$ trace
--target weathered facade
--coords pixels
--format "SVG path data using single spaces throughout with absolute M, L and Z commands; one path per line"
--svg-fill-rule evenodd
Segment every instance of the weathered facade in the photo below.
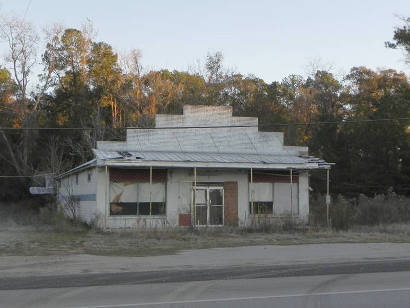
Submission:
M 233 117 L 231 107 L 185 105 L 183 115 L 157 115 L 155 129 L 127 129 L 126 142 L 100 141 L 94 151 L 95 159 L 59 176 L 58 195 L 62 205 L 66 208 L 74 205 L 76 213 L 82 220 L 89 222 L 93 221 L 103 228 L 147 228 L 173 226 L 202 226 L 245 225 L 263 218 L 290 217 L 307 222 L 309 213 L 309 186 L 308 171 L 314 169 L 329 169 L 330 165 L 322 160 L 308 156 L 308 149 L 304 147 L 283 146 L 283 133 L 258 131 L 258 118 Z

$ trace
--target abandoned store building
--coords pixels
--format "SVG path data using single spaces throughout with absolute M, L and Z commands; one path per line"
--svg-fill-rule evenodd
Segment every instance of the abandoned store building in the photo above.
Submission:
M 61 203 L 76 200 L 78 207 L 78 217 L 85 222 L 95 221 L 101 228 L 127 228 L 177 226 L 198 226 L 247 225 L 256 217 L 292 217 L 301 221 L 307 221 L 309 213 L 309 171 L 315 169 L 329 169 L 331 165 L 320 159 L 309 156 L 307 147 L 285 146 L 283 133 L 258 131 L 258 118 L 232 116 L 232 108 L 224 106 L 185 105 L 182 115 L 157 114 L 155 118 L 155 127 L 150 129 L 131 128 L 126 130 L 126 141 L 98 141 L 94 159 L 58 176 L 57 194 Z

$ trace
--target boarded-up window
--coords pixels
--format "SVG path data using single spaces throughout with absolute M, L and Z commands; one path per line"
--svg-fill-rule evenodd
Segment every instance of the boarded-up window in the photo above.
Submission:
M 271 182 L 268 183 L 258 182 L 250 185 L 250 194 L 249 198 L 250 212 L 252 214 L 271 214 L 281 216 L 294 215 L 298 215 L 298 183 L 293 183 L 291 188 L 291 183 Z
M 273 187 L 272 183 L 253 183 L 251 187 L 250 194 L 251 192 L 250 201 L 250 214 L 273 214 Z
M 166 170 L 153 169 L 152 184 L 149 183 L 150 179 L 150 174 L 148 169 L 110 169 L 110 215 L 166 215 Z
M 292 183 L 292 198 L 291 197 L 291 188 L 290 183 L 274 183 L 274 210 L 277 215 L 298 215 L 298 183 Z M 290 205 L 291 203 L 291 198 L 292 200 L 292 210 Z

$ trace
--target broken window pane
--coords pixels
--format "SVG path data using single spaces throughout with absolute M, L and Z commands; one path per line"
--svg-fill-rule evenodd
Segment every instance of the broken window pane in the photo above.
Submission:
M 261 214 L 273 214 L 273 202 L 266 202 L 257 201 L 253 202 L 253 212 L 252 209 L 252 202 L 249 203 L 250 209 L 250 213 L 252 213 L 256 215 Z
M 165 202 L 154 202 L 153 204 L 152 202 L 151 208 L 152 212 L 150 213 L 153 215 L 164 215 L 166 214 L 165 209 Z
M 196 204 L 207 204 L 207 190 L 203 189 L 196 189 L 195 198 L 196 198 L 195 200 Z
M 257 182 L 259 183 L 253 183 L 250 187 L 250 191 L 251 193 L 249 199 L 250 200 L 249 205 L 250 209 L 250 213 L 255 215 L 266 214 L 273 214 L 273 183 L 263 183 Z M 253 203 L 253 208 L 251 207 Z
M 209 192 L 210 205 L 222 205 L 223 203 L 223 196 L 222 194 L 223 190 L 221 189 L 210 189 Z
M 110 215 L 136 215 L 136 210 L 137 206 L 136 203 L 128 202 L 122 202 L 120 203 L 111 203 L 110 206 Z

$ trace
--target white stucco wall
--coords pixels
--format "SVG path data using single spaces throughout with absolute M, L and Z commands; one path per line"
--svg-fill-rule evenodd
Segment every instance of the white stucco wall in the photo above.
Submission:
M 309 218 L 309 179 L 308 172 L 300 172 L 299 175 L 299 217 L 302 221 L 307 223 Z
M 88 223 L 96 219 L 99 214 L 97 206 L 97 168 L 90 168 L 80 172 L 72 174 L 62 178 L 58 186 L 58 199 L 64 210 L 65 198 L 70 195 L 78 199 L 79 206 L 78 213 L 80 220 Z M 88 178 L 88 174 L 92 175 L 89 182 Z M 78 183 L 76 179 L 78 176 Z

